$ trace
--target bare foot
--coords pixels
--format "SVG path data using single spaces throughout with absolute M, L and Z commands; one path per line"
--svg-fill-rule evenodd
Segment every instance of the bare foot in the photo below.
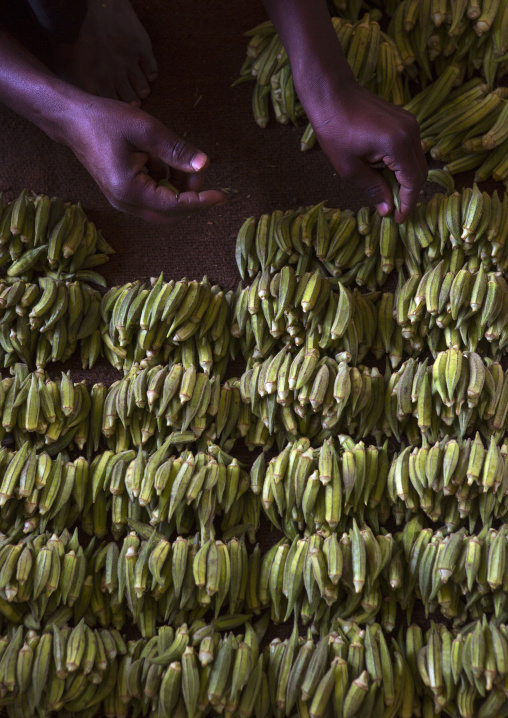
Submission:
M 153 53 L 150 39 L 128 0 L 88 0 L 88 10 L 77 40 L 73 45 L 62 45 L 58 48 L 55 59 L 55 71 L 70 82 L 93 94 L 114 99 L 118 99 L 136 106 L 150 94 L 150 83 L 157 78 L 157 64 Z

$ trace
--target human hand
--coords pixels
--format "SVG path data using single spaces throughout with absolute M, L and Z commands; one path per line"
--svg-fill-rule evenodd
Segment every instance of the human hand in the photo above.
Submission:
M 298 89 L 299 95 L 320 144 L 340 176 L 357 182 L 372 200 L 383 217 L 394 210 L 392 193 L 381 172 L 371 165 L 382 162 L 393 171 L 400 186 L 400 210 L 395 211 L 396 222 L 404 221 L 416 204 L 421 189 L 427 177 L 427 164 L 421 147 L 419 126 L 415 118 L 408 112 L 386 101 L 361 87 L 358 83 L 342 78 L 330 82 L 328 77 Z
M 201 190 L 209 161 L 206 155 L 167 128 L 162 123 L 143 111 L 118 101 L 87 96 L 82 107 L 74 113 L 63 138 L 95 180 L 111 204 L 121 211 L 163 224 L 171 225 L 180 222 L 186 215 L 220 204 L 226 200 L 226 195 L 218 190 Z M 147 171 L 152 162 L 161 162 L 171 169 L 171 183 L 179 189 L 179 194 L 159 184 Z

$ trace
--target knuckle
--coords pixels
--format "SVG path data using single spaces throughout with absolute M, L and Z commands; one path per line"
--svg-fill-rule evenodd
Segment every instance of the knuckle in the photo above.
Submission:
M 414 114 L 410 113 L 412 112 L 405 112 L 405 117 L 412 127 L 419 128 L 419 123 Z
M 176 138 L 171 148 L 171 154 L 173 161 L 178 163 L 182 162 L 186 159 L 187 149 L 187 143 L 180 137 Z
M 382 198 L 383 195 L 382 190 L 379 186 L 368 184 L 363 186 L 363 188 L 366 195 L 371 199 L 375 199 Z
M 392 147 L 398 147 L 411 141 L 411 134 L 406 127 L 402 124 L 395 129 L 392 134 Z
M 131 120 L 136 128 L 136 135 L 141 141 L 141 142 L 147 146 L 152 146 L 157 137 L 157 125 L 155 119 L 150 116 L 140 112 L 137 108 L 132 107 L 132 116 Z
M 397 166 L 396 155 L 394 154 L 386 154 L 383 159 L 387 167 L 392 170 L 395 170 L 396 166 Z
M 392 130 L 390 134 L 390 143 L 392 147 L 396 147 L 402 144 L 412 144 L 414 138 L 419 136 L 419 128 L 418 123 L 414 121 L 417 124 L 413 124 L 413 120 L 404 120 L 396 125 Z

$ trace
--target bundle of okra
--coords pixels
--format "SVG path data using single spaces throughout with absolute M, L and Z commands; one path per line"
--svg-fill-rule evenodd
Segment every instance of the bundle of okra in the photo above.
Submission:
M 393 436 L 399 440 L 404 434 L 411 444 L 419 445 L 424 435 L 432 444 L 445 437 L 462 438 L 476 429 L 488 437 L 502 438 L 507 428 L 508 404 L 508 379 L 500 364 L 454 348 L 439 353 L 433 363 L 409 359 L 391 374 L 388 365 L 384 378 L 377 368 L 363 365 L 351 366 L 344 360 L 338 361 L 321 353 L 318 349 L 302 347 L 296 354 L 284 348 L 274 356 L 259 362 L 249 361 L 239 383 L 240 397 L 251 409 L 253 416 L 258 417 L 280 444 L 286 437 L 291 441 L 300 436 L 307 437 L 317 446 L 334 434 L 347 432 L 363 438 L 373 434 L 378 441 Z M 249 444 L 249 433 L 245 438 Z
M 61 452 L 53 459 L 45 452 L 38 453 L 27 441 L 16 453 L 0 449 L 0 530 L 29 533 L 48 529 L 59 532 L 77 522 L 86 533 L 102 538 L 110 531 L 117 538 L 124 534 L 130 522 L 144 520 L 170 535 L 175 532 L 186 534 L 199 529 L 202 537 L 210 537 L 215 517 L 222 515 L 222 532 L 238 529 L 239 536 L 246 532 L 253 543 L 258 526 L 261 508 L 259 500 L 250 490 L 249 476 L 236 460 L 211 443 L 206 452 L 181 451 L 175 455 L 175 445 L 171 436 L 153 455 L 142 449 L 98 453 L 90 464 L 82 455 L 71 461 L 67 452 Z
M 507 444 L 499 448 L 493 438 L 487 443 L 477 434 L 474 440 L 454 440 L 447 437 L 430 447 L 425 438 L 421 448 L 408 447 L 390 458 L 386 443 L 380 448 L 340 435 L 340 448 L 329 440 L 313 450 L 307 437 L 289 444 L 267 464 L 263 452 L 253 464 L 250 479 L 238 461 L 211 443 L 206 452 L 176 451 L 171 436 L 153 455 L 142 449 L 99 453 L 90 464 L 83 456 L 71 461 L 65 451 L 52 458 L 45 452 L 37 454 L 27 441 L 16 453 L 2 449 L 0 460 L 0 531 L 31 533 L 34 529 L 60 531 L 79 520 L 83 531 L 103 539 L 110 530 L 118 539 L 133 521 L 146 521 L 165 534 L 189 534 L 199 529 L 202 538 L 210 538 L 215 517 L 222 516 L 221 531 L 226 535 L 247 536 L 254 543 L 262 509 L 271 522 L 292 539 L 300 533 L 316 532 L 325 537 L 348 528 L 353 516 L 378 530 L 394 518 L 399 525 L 414 512 L 424 513 L 433 521 L 442 521 L 451 532 L 468 522 L 472 532 L 480 518 L 485 526 L 493 519 L 505 521 L 508 508 Z
M 463 2 L 418 3 L 413 0 L 402 0 L 394 9 L 388 32 L 398 46 L 402 61 L 406 68 L 415 64 L 420 71 L 420 78 L 431 78 L 435 73 L 438 77 L 451 61 L 459 63 L 462 78 L 476 70 L 480 70 L 489 84 L 506 74 L 506 53 L 508 49 L 508 12 L 504 3 L 479 1 Z M 416 78 L 418 73 L 410 72 Z
M 91 287 L 90 282 L 104 287 L 107 283 L 93 268 L 106 262 L 114 251 L 87 217 L 80 205 L 66 204 L 56 197 L 51 199 L 44 195 L 32 196 L 24 189 L 17 199 L 6 204 L 0 194 L 0 266 L 6 267 L 6 274 L 0 281 L 0 366 L 7 368 L 19 361 L 43 367 L 49 361 L 65 361 L 74 353 L 79 341 L 83 365 L 92 367 L 101 351 L 102 343 L 99 327 L 101 294 Z
M 240 72 L 240 81 L 254 79 L 256 83 L 253 95 L 253 113 L 258 126 L 265 127 L 269 119 L 269 100 L 272 105 L 277 121 L 283 124 L 295 123 L 306 114 L 296 96 L 289 59 L 271 22 L 266 22 L 245 34 L 250 38 L 247 50 L 247 56 Z M 396 104 L 403 104 L 405 96 L 401 74 L 400 56 L 395 42 L 381 30 L 378 21 L 371 21 L 368 13 L 361 22 L 350 22 L 337 17 L 332 18 L 334 28 L 356 79 L 364 86 Z M 302 139 L 302 150 L 310 147 L 316 142 L 310 127 Z
M 81 622 L 75 627 L 54 624 L 42 630 L 11 629 L 0 638 L 0 670 L 1 702 L 13 718 L 29 718 L 57 711 L 80 716 L 101 713 L 109 718 L 127 718 L 131 711 L 153 717 L 192 717 L 204 714 L 215 715 L 262 716 L 278 718 L 297 714 L 319 718 L 330 714 L 342 718 L 370 715 L 376 718 L 386 715 L 402 718 L 446 712 L 453 715 L 457 705 L 463 718 L 504 716 L 508 670 L 508 633 L 505 626 L 478 620 L 465 627 L 455 635 L 443 625 L 435 624 L 425 633 L 415 624 L 400 632 L 396 640 L 387 641 L 380 626 L 374 623 L 364 629 L 349 621 L 338 621 L 329 633 L 315 640 L 311 633 L 299 638 L 297 624 L 287 640 L 275 639 L 263 649 L 260 644 L 266 627 L 246 622 L 242 632 L 221 634 L 219 626 L 199 621 L 175 627 L 163 626 L 153 638 L 125 641 L 116 630 L 93 630 Z
M 296 265 L 295 273 L 298 278 L 318 269 L 325 276 L 337 277 L 346 288 L 353 283 L 372 290 L 383 285 L 391 271 L 404 267 L 409 276 L 423 276 L 440 261 L 444 260 L 444 270 L 455 273 L 464 268 L 475 274 L 482 264 L 485 271 L 504 272 L 507 266 L 508 194 L 481 192 L 477 186 L 448 195 L 436 194 L 426 203 L 420 203 L 404 224 L 398 226 L 391 216 L 382 218 L 367 208 L 360 209 L 356 215 L 349 210 L 329 209 L 322 204 L 285 212 L 278 210 L 272 213 L 246 219 L 237 236 L 236 259 L 241 276 L 253 279 L 259 273 L 280 271 L 287 265 Z
M 221 385 L 217 377 L 197 372 L 193 364 L 185 371 L 180 363 L 134 370 L 108 388 L 98 383 L 89 390 L 83 382 L 73 383 L 70 373 L 55 382 L 38 371 L 29 373 L 25 365 L 14 365 L 14 376 L 4 379 L 0 386 L 0 404 L 3 433 L 12 432 L 19 447 L 28 440 L 37 450 L 46 447 L 51 456 L 68 447 L 95 452 L 103 439 L 115 453 L 143 446 L 150 451 L 161 447 L 170 436 L 178 443 L 198 441 L 202 451 L 209 441 L 218 442 L 228 453 L 241 436 L 249 446 L 261 446 L 266 438 L 307 436 L 318 444 L 339 431 L 357 432 L 359 439 L 372 433 L 378 437 L 406 435 L 411 443 L 419 445 L 423 433 L 432 444 L 446 436 L 461 438 L 475 429 L 500 439 L 506 429 L 508 413 L 508 378 L 500 363 L 454 348 L 438 353 L 434 362 L 407 359 L 393 374 L 388 367 L 384 377 L 375 367 L 350 366 L 345 359 L 334 360 L 317 349 L 303 346 L 297 353 L 285 348 L 261 362 L 248 362 L 247 369 L 240 379 L 232 379 Z
M 387 442 L 381 447 L 353 441 L 350 436 L 339 436 L 340 449 L 329 439 L 317 449 L 312 449 L 307 438 L 290 443 L 276 456 L 267 463 L 262 453 L 251 468 L 251 491 L 260 498 L 264 512 L 273 524 L 292 539 L 300 533 L 316 532 L 325 537 L 346 528 L 352 517 L 365 521 L 377 531 L 393 517 L 399 526 L 413 513 L 426 514 L 430 520 L 443 522 L 449 531 L 457 530 L 467 518 L 472 531 L 479 518 L 485 526 L 494 518 L 505 521 L 508 508 L 508 469 L 506 444 L 499 448 L 492 438 L 488 445 L 477 434 L 474 440 L 461 441 L 444 439 L 430 447 L 425 439 L 421 448 L 408 447 L 389 458 Z
M 199 365 L 205 373 L 223 376 L 229 359 L 235 356 L 235 347 L 230 335 L 230 304 L 232 300 L 232 292 L 224 293 L 218 285 L 211 286 L 205 276 L 201 282 L 184 280 L 165 282 L 162 273 L 149 289 L 138 281 L 110 289 L 104 296 L 101 306 L 101 330 L 106 356 L 115 368 L 129 370 L 136 364 L 143 366 L 178 361 Z
M 27 283 L 40 274 L 64 280 L 80 279 L 105 286 L 104 277 L 90 270 L 108 261 L 109 257 L 114 251 L 104 238 L 93 222 L 88 220 L 80 204 L 65 203 L 57 197 L 50 198 L 44 195 L 32 196 L 24 189 L 17 199 L 7 203 L 0 195 L 0 266 L 8 265 L 7 276 L 11 278 L 22 277 Z
M 499 273 L 486 271 L 483 264 L 472 259 L 464 262 L 461 268 L 450 272 L 450 262 L 447 256 L 422 274 L 412 274 L 406 279 L 403 269 L 399 269 L 397 286 L 394 293 L 376 291 L 365 294 L 356 289 L 351 290 L 336 279 L 323 276 L 318 269 L 298 277 L 290 265 L 271 275 L 268 269 L 256 275 L 250 287 L 239 287 L 235 301 L 232 332 L 239 340 L 240 349 L 245 357 L 261 358 L 285 347 L 316 347 L 354 364 L 362 361 L 370 350 L 378 360 L 387 354 L 394 369 L 400 362 L 403 355 L 418 354 L 428 348 L 435 359 L 438 352 L 452 346 L 472 352 L 478 351 L 497 357 L 508 343 L 508 284 Z
M 120 545 L 114 542 L 91 543 L 83 551 L 76 533 L 30 535 L 18 541 L 4 537 L 0 555 L 0 614 L 11 622 L 38 628 L 47 620 L 73 620 L 123 629 L 127 619 L 139 627 L 143 636 L 153 637 L 158 623 L 172 623 L 179 614 L 190 622 L 212 611 L 215 617 L 249 613 L 260 614 L 269 608 L 272 622 L 279 623 L 293 616 L 316 626 L 348 618 L 364 625 L 380 614 L 384 630 L 394 630 L 393 612 L 399 604 L 411 616 L 417 598 L 421 600 L 428 614 L 437 611 L 462 626 L 469 617 L 481 617 L 483 612 L 494 612 L 497 620 L 508 620 L 508 582 L 505 569 L 508 558 L 508 539 L 505 525 L 498 531 L 485 529 L 479 534 L 468 535 L 464 528 L 448 535 L 425 527 L 416 516 L 399 532 L 374 534 L 366 524 L 361 529 L 353 519 L 352 527 L 339 538 L 335 532 L 325 539 L 317 533 L 300 538 L 283 539 L 262 555 L 258 544 L 249 557 L 245 542 L 235 538 L 226 541 L 179 536 L 173 541 L 138 521 Z
M 4 378 L 0 385 L 0 400 L 3 433 L 12 432 L 19 446 L 29 439 L 38 450 L 44 447 L 52 455 L 69 446 L 90 452 L 98 449 L 101 436 L 106 439 L 109 447 L 117 452 L 140 446 L 159 448 L 171 434 L 176 443 L 192 442 L 203 436 L 202 442 L 220 437 L 222 445 L 232 447 L 237 436 L 245 436 L 250 427 L 250 414 L 247 406 L 242 405 L 237 379 L 220 384 L 220 377 L 197 371 L 195 363 L 184 368 L 180 362 L 141 369 L 137 365 L 124 377 L 108 387 L 99 382 L 89 389 L 84 382 L 73 382 L 70 372 L 53 381 L 42 369 L 30 372 L 25 364 L 15 364 L 12 370 L 13 376 Z

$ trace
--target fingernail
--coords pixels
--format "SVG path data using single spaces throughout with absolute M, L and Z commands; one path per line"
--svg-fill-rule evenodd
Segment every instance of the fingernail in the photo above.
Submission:
M 377 205 L 377 209 L 379 213 L 381 216 L 385 216 L 389 214 L 390 213 L 390 209 L 389 205 L 385 202 L 383 202 Z
M 192 168 L 197 172 L 203 169 L 206 164 L 208 160 L 207 156 L 203 153 L 199 153 L 192 158 L 191 164 Z

